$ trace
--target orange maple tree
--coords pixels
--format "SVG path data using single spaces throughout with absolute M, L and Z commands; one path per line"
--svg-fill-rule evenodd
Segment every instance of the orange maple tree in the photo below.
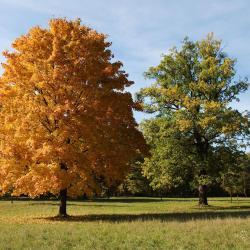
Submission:
M 139 154 L 147 151 L 143 137 L 133 117 L 132 111 L 134 104 L 130 93 L 123 89 L 134 83 L 129 81 L 125 72 L 121 70 L 122 65 L 120 61 L 112 62 L 113 55 L 108 46 L 112 44 L 106 41 L 106 36 L 81 24 L 80 20 L 70 21 L 63 19 L 52 19 L 49 23 L 49 28 L 34 27 L 25 35 L 15 40 L 13 44 L 13 52 L 4 51 L 6 62 L 2 64 L 4 71 L 0 79 L 0 102 L 1 106 L 0 119 L 0 145 L 1 155 L 0 178 L 0 194 L 10 192 L 14 195 L 24 194 L 33 197 L 43 194 L 51 193 L 61 197 L 59 215 L 66 216 L 66 196 L 74 197 L 85 194 L 89 195 L 100 192 L 100 179 L 108 186 L 123 179 L 129 168 L 129 162 Z

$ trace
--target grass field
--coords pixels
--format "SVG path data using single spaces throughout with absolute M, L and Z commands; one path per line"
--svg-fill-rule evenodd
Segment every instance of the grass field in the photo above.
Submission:
M 172 198 L 160 200 L 151 198 L 114 198 L 109 200 L 79 201 L 68 201 L 68 213 L 72 216 L 67 220 L 59 220 L 54 217 L 58 212 L 58 201 L 14 201 L 12 205 L 11 201 L 0 201 L 0 249 L 99 249 L 196 249 L 250 249 L 250 198 L 239 198 L 238 203 L 235 199 L 231 204 L 228 198 L 215 198 L 209 199 L 210 206 L 203 208 L 198 208 L 196 199 L 178 199 Z

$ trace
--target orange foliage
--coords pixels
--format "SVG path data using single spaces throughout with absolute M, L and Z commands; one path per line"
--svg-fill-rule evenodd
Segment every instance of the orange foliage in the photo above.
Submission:
M 3 65 L 4 72 L 0 80 L 0 96 L 1 100 L 0 127 L 1 143 L 0 190 L 2 194 L 11 191 L 15 195 L 25 194 L 35 196 L 49 192 L 57 195 L 61 190 L 67 188 L 69 196 L 96 193 L 100 191 L 99 179 L 103 180 L 107 186 L 122 180 L 129 169 L 129 162 L 140 153 L 147 152 L 142 134 L 136 129 L 137 125 L 133 117 L 132 108 L 134 104 L 130 93 L 123 90 L 134 83 L 127 79 L 127 74 L 121 70 L 122 62 L 111 62 L 112 54 L 109 49 L 110 43 L 106 41 L 106 36 L 80 24 L 80 20 L 70 21 L 63 19 L 54 19 L 49 22 L 48 30 L 37 27 L 32 28 L 28 34 L 16 39 L 13 44 L 14 52 L 3 52 L 7 60 Z

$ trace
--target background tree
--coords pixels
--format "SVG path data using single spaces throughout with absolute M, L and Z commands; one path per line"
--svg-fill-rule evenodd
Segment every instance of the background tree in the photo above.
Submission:
M 143 175 L 143 171 L 142 166 L 143 158 L 141 155 L 133 164 L 132 162 L 130 170 L 123 182 L 118 188 L 118 193 L 121 195 L 129 195 L 150 196 L 154 195 L 153 189 L 150 185 L 150 181 Z
M 172 127 L 172 117 L 164 117 L 162 116 L 151 119 L 145 121 L 140 124 L 142 130 L 145 138 L 150 148 L 151 157 L 145 159 L 141 166 L 144 176 L 146 176 L 150 182 L 150 186 L 162 196 L 166 195 L 171 189 L 178 187 L 185 183 L 188 180 L 193 180 L 192 171 L 192 166 L 194 159 L 189 147 L 186 147 L 186 138 L 184 137 Z
M 214 165 L 215 161 L 211 160 L 214 152 L 216 148 L 229 147 L 232 140 L 242 140 L 249 132 L 249 121 L 248 116 L 228 106 L 234 100 L 238 101 L 238 94 L 245 91 L 248 86 L 247 80 L 235 80 L 235 60 L 230 58 L 222 49 L 221 45 L 221 41 L 214 39 L 213 34 L 209 34 L 206 39 L 196 42 L 189 41 L 185 38 L 181 49 L 173 48 L 169 54 L 165 55 L 158 66 L 150 68 L 145 74 L 147 78 L 156 80 L 150 87 L 141 89 L 137 96 L 139 102 L 141 102 L 143 111 L 152 113 L 156 112 L 160 118 L 171 115 L 171 126 L 186 140 L 186 147 L 190 148 L 195 154 L 195 160 L 192 167 L 196 177 L 198 185 L 199 197 L 199 202 L 202 206 L 207 204 L 207 185 L 210 181 L 209 175 L 216 172 L 219 173 L 219 169 L 216 170 Z M 179 158 L 183 157 L 180 151 Z
M 222 177 L 222 184 L 221 184 L 223 188 L 226 191 L 230 194 L 231 203 L 232 203 L 232 199 L 233 195 L 235 195 L 241 193 L 242 189 L 241 177 L 240 174 L 233 171 L 229 171 L 226 173 L 222 174 L 221 179 Z
M 64 19 L 54 19 L 49 22 L 49 29 L 37 27 L 32 28 L 27 34 L 15 40 L 13 44 L 14 52 L 3 52 L 7 60 L 3 65 L 4 72 L 0 80 L 1 110 L 0 118 L 1 128 L 1 151 L 2 163 L 0 169 L 0 190 L 2 194 L 12 190 L 14 195 L 26 194 L 33 197 L 50 192 L 61 197 L 60 216 L 66 216 L 66 196 L 74 197 L 85 194 L 100 193 L 100 178 L 107 187 L 116 181 L 122 181 L 129 169 L 129 162 L 146 150 L 142 134 L 136 129 L 137 125 L 133 117 L 132 108 L 134 104 L 130 93 L 124 92 L 124 88 L 129 86 L 133 83 L 127 79 L 127 74 L 121 70 L 122 62 L 111 62 L 113 55 L 109 49 L 110 43 L 106 41 L 106 36 L 80 24 L 80 20 L 68 21 Z
M 230 157 L 230 161 L 227 163 L 228 167 L 224 169 L 225 170 L 221 172 L 221 185 L 223 189 L 227 191 L 230 195 L 232 203 L 232 196 L 235 195 L 244 194 L 247 198 L 247 193 L 250 189 L 250 167 L 249 154 L 241 154 L 236 157 L 232 158 L 233 157 Z
M 250 194 L 250 155 L 249 151 L 246 155 L 246 156 L 241 164 L 242 164 L 242 173 L 241 175 L 243 187 L 243 192 L 246 197 Z

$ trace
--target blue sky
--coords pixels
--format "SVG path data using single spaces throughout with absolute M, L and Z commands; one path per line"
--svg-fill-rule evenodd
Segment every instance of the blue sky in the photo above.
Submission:
M 250 1 L 246 0 L 209 0 L 174 0 L 89 0 L 0 0 L 0 51 L 10 48 L 11 42 L 17 37 L 28 32 L 29 28 L 35 25 L 46 27 L 49 19 L 55 17 L 66 17 L 70 19 L 80 17 L 83 23 L 99 31 L 109 35 L 109 40 L 112 41 L 112 50 L 117 60 L 121 60 L 124 64 L 124 68 L 129 74 L 129 78 L 135 82 L 134 86 L 129 89 L 133 93 L 142 87 L 150 84 L 150 81 L 146 81 L 143 77 L 143 73 L 149 67 L 158 64 L 163 53 L 167 53 L 168 49 L 175 45 L 179 46 L 181 41 L 185 36 L 189 36 L 193 40 L 204 38 L 208 32 L 214 32 L 216 37 L 223 40 L 224 50 L 231 56 L 237 58 L 237 69 L 238 77 L 250 77 L 250 5 Z M 250 108 L 250 90 L 240 96 L 241 101 L 232 105 L 242 111 Z M 146 116 L 141 113 L 135 113 L 136 118 L 138 122 Z M 0 55 L 0 61 L 5 60 Z

